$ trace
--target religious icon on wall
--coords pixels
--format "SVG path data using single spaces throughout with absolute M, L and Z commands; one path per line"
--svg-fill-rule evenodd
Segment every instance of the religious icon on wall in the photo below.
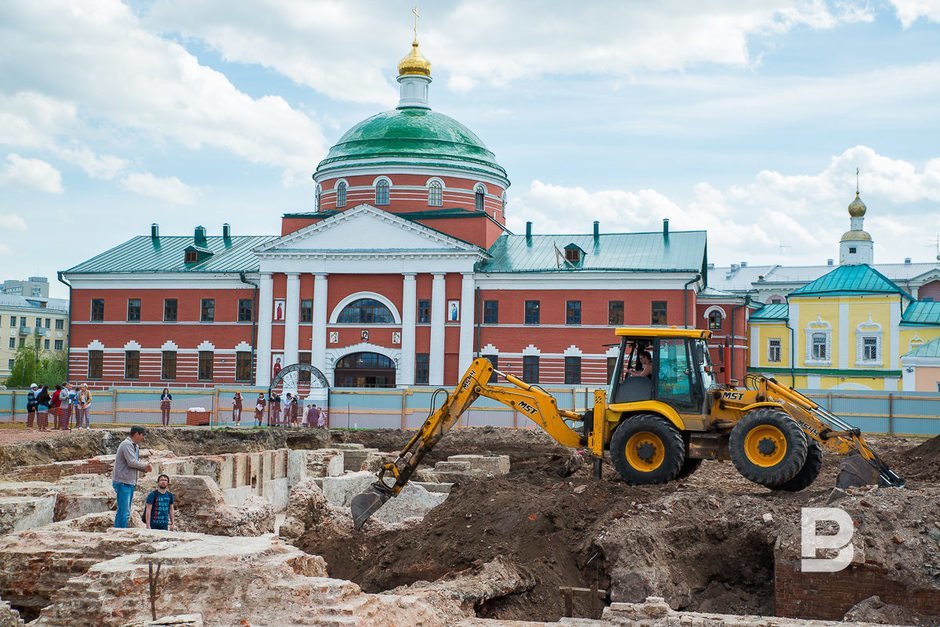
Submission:
M 275 299 L 274 302 L 273 317 L 274 321 L 285 321 L 286 301 L 282 299 Z
M 277 376 L 283 367 L 283 354 L 274 354 L 272 357 L 273 366 L 272 364 L 272 378 Z
M 329 341 L 332 345 L 339 342 L 339 333 L 336 331 L 331 331 L 329 334 Z
M 392 343 L 397 345 L 401 343 L 401 333 L 398 331 L 393 331 L 392 336 Z
M 362 329 L 360 334 L 362 342 L 363 341 L 368 341 L 370 332 L 366 329 Z
M 447 320 L 451 322 L 455 322 L 459 321 L 460 311 L 460 302 L 456 300 L 452 300 L 448 301 L 447 314 Z

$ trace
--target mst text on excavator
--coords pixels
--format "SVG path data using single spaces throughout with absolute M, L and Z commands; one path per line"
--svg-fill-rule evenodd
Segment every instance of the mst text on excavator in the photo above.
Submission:
M 423 459 L 480 396 L 502 402 L 537 424 L 558 443 L 569 448 L 586 448 L 593 457 L 595 477 L 599 478 L 605 451 L 622 479 L 631 485 L 666 483 L 692 474 L 704 459 L 730 460 L 741 475 L 772 490 L 799 491 L 814 483 L 821 469 L 824 449 L 846 456 L 838 482 L 839 487 L 875 483 L 886 486 L 903 486 L 903 479 L 889 469 L 863 439 L 861 432 L 802 394 L 762 375 L 748 374 L 743 389 L 716 383 L 708 349 L 709 330 L 653 327 L 616 328 L 620 348 L 607 389 L 594 390 L 593 407 L 582 414 L 558 408 L 557 399 L 540 387 L 499 371 L 485 358 L 475 359 L 457 385 L 405 445 L 396 460 L 384 464 L 371 488 L 353 498 L 351 506 L 354 525 L 359 529 L 374 512 L 403 489 Z M 491 385 L 494 374 L 503 377 L 509 385 Z

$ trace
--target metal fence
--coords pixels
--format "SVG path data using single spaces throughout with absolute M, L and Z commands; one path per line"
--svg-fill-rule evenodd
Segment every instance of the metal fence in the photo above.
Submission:
M 940 435 L 940 393 L 882 392 L 810 390 L 803 392 L 813 400 L 867 433 L 905 435 Z M 436 392 L 436 388 L 415 387 L 404 389 L 331 388 L 326 406 L 328 426 L 344 428 L 418 428 L 435 406 L 439 407 L 446 392 Z M 159 389 L 114 388 L 93 393 L 90 422 L 101 424 L 160 424 Z M 170 423 L 178 425 L 186 424 L 186 412 L 191 408 L 202 408 L 209 412 L 214 425 L 231 424 L 232 395 L 238 390 L 243 396 L 242 424 L 253 425 L 254 401 L 258 393 L 267 390 L 254 387 L 222 387 L 205 389 L 172 389 L 173 399 Z M 520 428 L 535 427 L 524 416 L 491 399 L 481 398 L 463 416 L 458 426 L 496 426 Z M 556 397 L 559 408 L 582 412 L 593 404 L 593 388 L 569 386 L 545 389 Z M 27 390 L 1 390 L 0 395 L 0 421 L 25 422 Z

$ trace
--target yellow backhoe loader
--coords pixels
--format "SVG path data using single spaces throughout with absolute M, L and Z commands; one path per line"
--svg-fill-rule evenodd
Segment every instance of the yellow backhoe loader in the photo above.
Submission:
M 352 514 L 356 529 L 404 487 L 424 457 L 481 395 L 499 401 L 536 423 L 558 443 L 571 448 L 586 447 L 593 455 L 595 477 L 600 478 L 602 460 L 606 450 L 618 474 L 629 484 L 660 484 L 692 474 L 704 459 L 730 460 L 743 477 L 775 490 L 798 491 L 814 483 L 822 464 L 822 447 L 850 458 L 838 480 L 841 487 L 871 483 L 901 487 L 904 483 L 868 446 L 858 430 L 796 391 L 761 375 L 748 375 L 743 389 L 716 383 L 707 345 L 711 332 L 704 330 L 646 327 L 616 328 L 620 349 L 607 390 L 595 390 L 593 408 L 582 414 L 558 408 L 556 399 L 540 387 L 498 371 L 484 358 L 476 359 L 440 407 L 435 409 L 393 462 L 385 463 L 375 483 L 351 502 Z M 494 374 L 501 376 L 512 386 L 489 384 Z

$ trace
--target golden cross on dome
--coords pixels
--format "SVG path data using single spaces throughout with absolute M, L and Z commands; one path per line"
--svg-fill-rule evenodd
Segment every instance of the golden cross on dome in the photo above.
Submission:
M 856 176 L 857 180 L 856 190 L 857 196 L 859 193 L 859 169 L 857 166 L 856 171 Z
M 414 18 L 414 26 L 413 28 L 414 32 L 414 36 L 415 42 L 417 39 L 417 25 L 420 15 L 418 6 L 415 6 L 412 11 Z

